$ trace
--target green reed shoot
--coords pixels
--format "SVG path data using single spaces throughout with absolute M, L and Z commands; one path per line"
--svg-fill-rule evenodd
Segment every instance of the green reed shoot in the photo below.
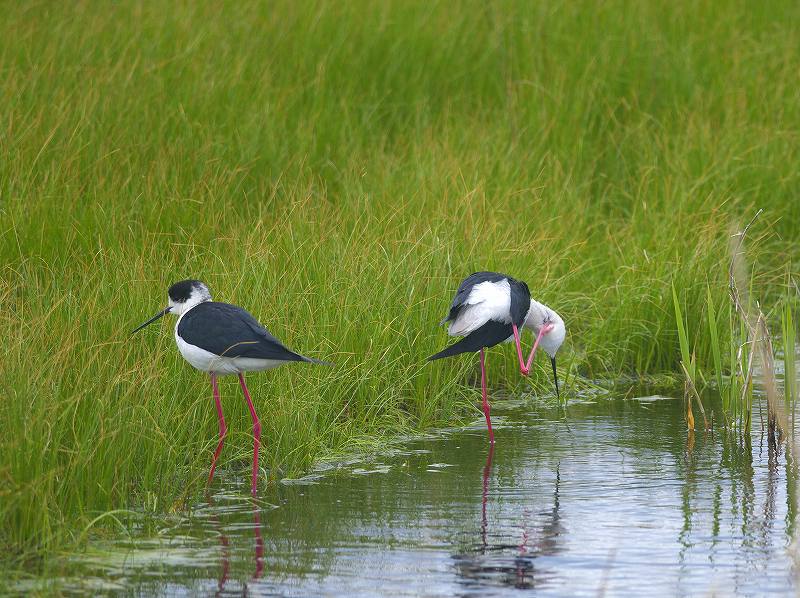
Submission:
M 681 360 L 684 369 L 691 382 L 696 385 L 696 366 L 695 361 L 692 357 L 690 349 L 688 334 L 676 290 L 673 283 L 672 288 L 672 296 L 679 341 Z
M 722 358 L 721 353 L 721 340 L 719 334 L 717 322 L 717 315 L 710 287 L 706 286 L 706 298 L 707 316 L 709 328 L 709 337 L 711 348 L 715 376 L 718 392 L 722 395 L 724 390 Z

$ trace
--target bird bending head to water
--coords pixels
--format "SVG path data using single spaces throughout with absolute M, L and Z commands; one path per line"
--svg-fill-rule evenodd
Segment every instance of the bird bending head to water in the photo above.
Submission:
M 527 364 L 526 370 L 530 369 L 533 355 L 538 345 L 549 356 L 552 366 L 555 387 L 557 396 L 560 396 L 556 368 L 556 355 L 566 337 L 566 329 L 564 321 L 559 314 L 547 306 L 535 300 L 531 299 L 530 307 L 523 326 L 531 330 L 536 336 L 536 340 Z
M 305 357 L 287 348 L 250 314 L 242 308 L 230 304 L 213 301 L 208 286 L 197 280 L 184 280 L 174 284 L 168 289 L 169 305 L 135 329 L 134 333 L 169 313 L 176 315 L 175 338 L 180 354 L 196 369 L 209 373 L 219 421 L 219 440 L 213 458 L 208 480 L 212 480 L 216 466 L 227 432 L 216 378 L 221 375 L 237 375 L 253 421 L 254 449 L 251 490 L 256 495 L 261 426 L 244 379 L 244 372 L 272 369 L 289 362 L 327 363 L 311 358 Z
M 540 345 L 551 359 L 557 396 L 559 392 L 556 368 L 556 354 L 566 335 L 566 329 L 562 318 L 555 311 L 531 298 L 527 284 L 504 274 L 493 272 L 478 272 L 470 275 L 462 281 L 451 304 L 449 312 L 440 324 L 449 323 L 448 332 L 449 336 L 463 336 L 460 340 L 427 359 L 434 360 L 467 352 L 480 352 L 481 375 L 483 407 L 489 433 L 490 443 L 494 442 L 487 392 L 487 380 L 484 350 L 504 341 L 514 339 L 521 373 L 528 375 L 536 349 Z M 527 361 L 523 360 L 519 328 L 530 328 L 537 336 Z

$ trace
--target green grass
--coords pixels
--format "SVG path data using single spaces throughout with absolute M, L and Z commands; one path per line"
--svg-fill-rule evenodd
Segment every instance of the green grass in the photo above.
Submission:
M 264 424 L 264 464 L 271 478 L 300 473 L 319 457 L 411 430 L 478 417 L 473 361 L 468 357 L 427 365 L 423 359 L 448 342 L 438 323 L 460 278 L 478 269 L 497 269 L 527 280 L 535 296 L 563 314 L 570 331 L 561 362 L 565 379 L 679 371 L 680 351 L 672 298 L 674 287 L 700 372 L 720 358 L 707 331 L 708 305 L 723 305 L 726 298 L 729 226 L 748 221 L 757 207 L 766 210 L 747 238 L 760 298 L 776 293 L 781 273 L 798 257 L 800 110 L 795 83 L 800 61 L 797 3 L 689 2 L 406 2 L 140 3 L 115 2 L 0 4 L 0 332 L 4 341 L 0 420 L 0 544 L 11 560 L 71 545 L 97 516 L 118 508 L 178 509 L 203 488 L 217 426 L 207 378 L 182 362 L 166 322 L 129 339 L 131 328 L 165 305 L 167 285 L 188 276 L 205 279 L 218 299 L 244 305 L 292 348 L 337 363 L 334 368 L 291 366 L 248 378 Z M 250 419 L 234 380 L 220 385 L 230 431 L 222 463 L 247 477 Z M 518 384 L 512 349 L 489 352 L 491 384 Z M 536 390 L 551 393 L 545 361 L 532 377 Z

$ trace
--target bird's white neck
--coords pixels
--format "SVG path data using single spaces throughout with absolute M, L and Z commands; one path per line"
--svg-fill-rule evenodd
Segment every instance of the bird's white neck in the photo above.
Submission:
M 172 313 L 180 317 L 191 309 L 204 302 L 211 301 L 211 296 L 207 289 L 201 288 L 195 288 L 192 292 L 187 300 L 178 302 L 170 300 L 171 313 Z
M 566 335 L 566 330 L 564 322 L 559 314 L 547 306 L 532 299 L 530 307 L 524 323 L 525 327 L 530 329 L 537 335 L 544 324 L 548 323 L 554 325 L 551 331 L 543 335 L 540 341 L 540 345 L 545 352 L 553 358 L 563 342 Z

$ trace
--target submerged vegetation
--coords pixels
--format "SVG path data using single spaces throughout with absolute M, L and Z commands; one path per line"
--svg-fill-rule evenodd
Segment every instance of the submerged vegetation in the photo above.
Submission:
M 390 435 L 478 416 L 472 359 L 427 364 L 423 360 L 448 341 L 437 325 L 460 278 L 478 269 L 502 270 L 527 281 L 534 295 L 563 314 L 569 332 L 560 362 L 570 393 L 581 381 L 627 374 L 682 373 L 680 363 L 723 380 L 744 359 L 737 351 L 738 320 L 729 308 L 729 231 L 763 209 L 748 238 L 749 280 L 761 301 L 778 305 L 800 248 L 798 65 L 797 4 L 578 2 L 437 3 L 396 1 L 148 4 L 126 1 L 6 5 L 0 17 L 0 98 L 4 107 L 0 127 L 0 330 L 4 344 L 0 414 L 0 546 L 13 562 L 75 542 L 114 522 L 114 509 L 178 510 L 202 489 L 218 427 L 207 377 L 183 364 L 166 323 L 130 340 L 131 328 L 165 303 L 168 284 L 190 276 L 208 281 L 216 299 L 243 305 L 297 351 L 337 362 L 335 368 L 288 367 L 247 378 L 262 421 L 264 474 L 273 479 L 302 472 L 318 458 Z M 220 384 L 229 432 L 220 467 L 240 467 L 251 451 L 249 416 L 233 380 Z M 490 351 L 487 366 L 509 385 L 520 384 L 510 349 Z M 530 379 L 536 393 L 552 393 L 543 360 Z M 793 343 L 793 319 L 784 311 L 784 343 Z M 779 328 L 782 315 L 767 311 Z

